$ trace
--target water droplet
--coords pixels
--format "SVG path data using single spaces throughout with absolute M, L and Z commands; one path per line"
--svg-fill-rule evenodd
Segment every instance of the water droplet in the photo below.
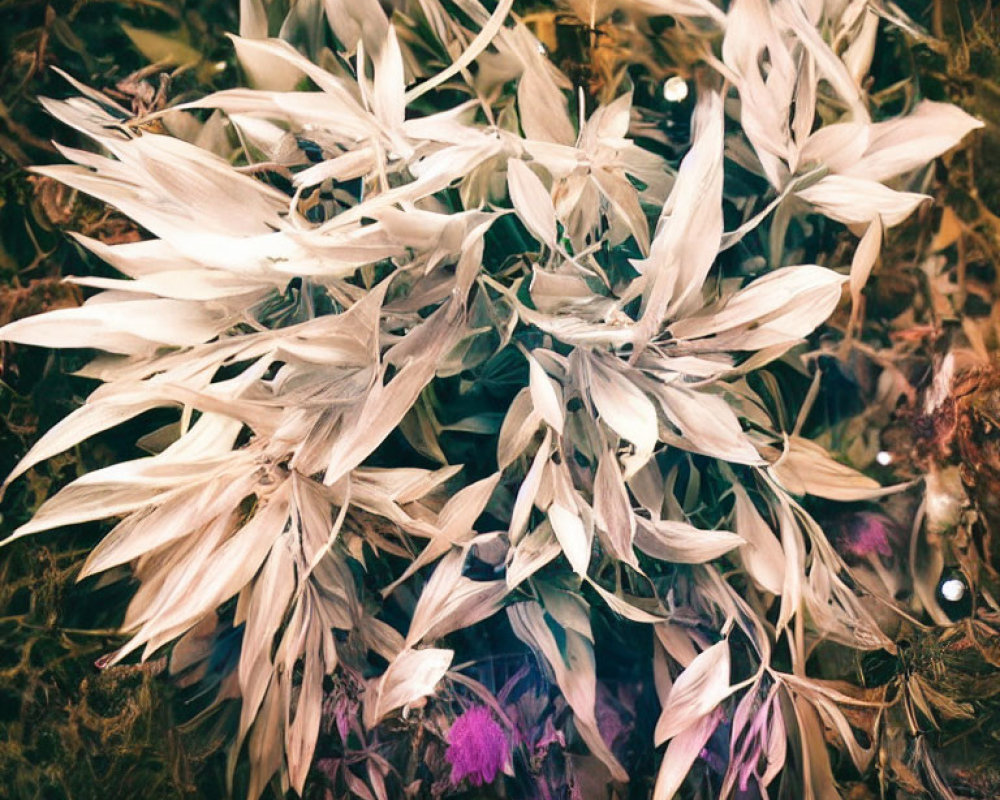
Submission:
M 687 98 L 689 91 L 687 82 L 679 76 L 673 76 L 666 81 L 663 86 L 663 96 L 669 102 L 681 102 Z
M 966 591 L 965 585 L 959 578 L 949 578 L 942 582 L 939 590 L 942 597 L 949 602 L 958 602 L 963 599 Z

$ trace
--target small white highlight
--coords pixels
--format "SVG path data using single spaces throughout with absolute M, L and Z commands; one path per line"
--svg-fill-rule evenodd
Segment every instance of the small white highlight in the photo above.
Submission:
M 663 96 L 669 102 L 681 102 L 687 98 L 689 91 L 687 82 L 679 76 L 673 76 L 666 81 L 663 86 Z
M 940 592 L 943 598 L 950 602 L 958 602 L 964 597 L 966 590 L 964 583 L 960 580 L 956 578 L 950 578 L 941 583 Z
M 546 55 L 547 51 L 545 45 L 541 42 L 537 42 L 537 45 L 536 45 L 538 53 L 542 55 Z
M 226 69 L 227 65 L 226 61 L 219 61 L 215 63 L 214 67 L 217 72 L 220 72 Z
M 887 451 L 882 450 L 878 452 L 875 459 L 878 464 L 882 466 L 888 466 L 893 462 L 893 458 L 892 454 Z

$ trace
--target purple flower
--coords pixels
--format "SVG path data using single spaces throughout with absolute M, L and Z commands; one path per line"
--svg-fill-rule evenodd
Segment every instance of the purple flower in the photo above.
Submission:
M 843 552 L 859 558 L 876 554 L 887 557 L 893 554 L 891 543 L 894 525 L 893 521 L 886 516 L 875 512 L 861 512 L 852 515 L 847 521 L 842 533 L 838 538 L 838 543 Z
M 507 762 L 508 754 L 508 742 L 503 730 L 493 717 L 489 709 L 484 706 L 473 706 L 459 716 L 449 731 L 446 758 L 452 767 L 450 779 L 452 785 L 456 786 L 467 777 L 471 784 L 477 786 L 491 783 Z

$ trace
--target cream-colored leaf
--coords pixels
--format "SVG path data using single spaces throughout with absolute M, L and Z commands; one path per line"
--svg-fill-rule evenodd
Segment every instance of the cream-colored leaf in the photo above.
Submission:
M 721 27 L 725 26 L 726 17 L 722 10 L 710 0 L 628 0 L 628 5 L 652 16 L 668 15 L 678 17 L 690 17 L 708 19 Z
M 438 72 L 406 93 L 406 103 L 410 103 L 427 92 L 439 86 L 466 68 L 486 49 L 497 34 L 502 28 L 513 5 L 513 0 L 500 0 L 492 13 L 479 32 L 468 45 L 464 48 L 460 57 L 445 69 Z
M 649 624 L 662 624 L 666 618 L 666 614 L 655 614 L 647 611 L 630 602 L 618 594 L 606 590 L 595 581 L 588 578 L 587 581 L 607 604 L 609 608 L 617 614 L 634 622 Z
M 744 433 L 732 408 L 722 397 L 665 383 L 656 394 L 666 415 L 679 430 L 685 442 L 694 451 L 733 463 L 760 465 L 765 462 Z
M 577 729 L 592 753 L 602 761 L 617 781 L 628 781 L 628 775 L 601 736 L 596 717 L 596 668 L 592 646 L 586 637 L 574 630 L 565 630 L 561 648 L 547 622 L 545 613 L 537 601 L 515 603 L 506 610 L 515 635 L 524 642 L 549 665 L 568 704 L 572 708 Z
M 364 713 L 365 727 L 371 728 L 391 712 L 431 694 L 448 669 L 454 656 L 454 650 L 428 648 L 419 650 L 405 649 L 392 661 L 377 682 L 370 684 L 365 696 Z
M 591 558 L 591 539 L 578 511 L 562 505 L 557 499 L 548 510 L 548 518 L 554 533 L 566 557 L 574 571 L 581 575 L 585 575 Z
M 743 537 L 731 532 L 720 530 L 701 530 L 686 523 L 667 520 L 648 520 L 638 517 L 635 543 L 638 548 L 654 558 L 673 563 L 697 564 L 711 561 L 744 544 Z
M 513 589 L 559 555 L 562 551 L 561 545 L 554 535 L 549 521 L 545 520 L 539 526 L 522 538 L 511 550 L 507 567 L 506 580 L 508 589 Z
M 730 684 L 730 653 L 728 640 L 723 639 L 699 654 L 675 680 L 657 723 L 654 736 L 657 746 L 695 725 L 700 719 L 714 710 L 732 691 Z
M 529 372 L 529 384 L 533 405 L 544 421 L 560 435 L 563 433 L 564 417 L 561 388 L 547 375 L 542 367 L 534 357 L 528 354 Z
M 842 175 L 827 175 L 816 183 L 796 193 L 798 197 L 815 206 L 826 216 L 846 224 L 866 224 L 879 215 L 886 227 L 892 227 L 910 216 L 917 207 L 930 198 L 926 195 L 893 190 L 876 181 L 861 177 Z
M 594 513 L 597 526 L 606 534 L 606 541 L 612 555 L 616 558 L 635 567 L 639 566 L 632 545 L 636 529 L 636 525 L 626 486 L 614 455 L 607 451 L 601 456 L 594 479 Z
M 870 500 L 905 489 L 910 484 L 900 484 L 883 487 L 876 481 L 849 467 L 834 460 L 823 447 L 809 440 L 796 436 L 790 436 L 782 457 L 771 467 L 771 472 L 781 485 L 793 494 L 800 495 L 808 494 L 832 500 L 845 501 Z
M 393 358 L 393 350 L 399 349 L 395 357 L 407 356 L 405 363 L 387 384 L 379 380 L 369 393 L 366 400 L 349 419 L 349 428 L 333 441 L 323 482 L 331 486 L 357 466 L 382 443 L 409 410 L 436 372 L 438 359 L 458 340 L 460 325 L 448 317 L 448 306 L 443 306 L 387 353 L 386 360 Z
M 763 589 L 775 595 L 781 595 L 784 585 L 785 556 L 780 543 L 771 527 L 758 512 L 747 492 L 741 485 L 735 482 L 732 486 L 735 498 L 734 515 L 736 532 L 745 540 L 740 547 L 740 554 L 744 567 L 752 579 Z
M 652 453 L 658 440 L 657 418 L 654 404 L 625 374 L 612 368 L 601 359 L 593 358 L 589 360 L 591 381 L 588 389 L 601 420 L 622 438 L 634 444 L 640 454 L 648 455 Z
M 825 321 L 839 303 L 842 285 L 847 278 L 831 270 L 813 264 L 778 269 L 759 278 L 732 296 L 716 311 L 679 320 L 669 327 L 675 338 L 691 340 L 714 336 L 703 343 L 723 349 L 754 350 L 800 340 Z
M 326 672 L 321 657 L 321 633 L 316 623 L 308 623 L 303 645 L 303 668 L 294 717 L 289 722 L 286 708 L 286 726 L 285 751 L 290 783 L 295 792 L 301 796 L 305 782 L 313 763 L 313 758 L 320 731 L 324 700 L 323 679 Z
M 264 23 L 264 33 L 258 37 L 243 33 L 238 37 L 231 37 L 240 64 L 245 71 L 250 82 L 256 89 L 282 92 L 291 91 L 305 78 L 305 73 L 298 67 L 266 49 L 253 46 L 253 41 L 267 38 L 265 18 Z
M 102 302 L 90 302 L 80 307 L 55 310 L 13 322 L 0 329 L 0 340 L 54 348 L 74 348 L 89 347 L 116 353 L 132 353 L 154 344 L 189 346 L 204 342 L 214 337 L 229 325 L 226 314 L 202 304 L 163 299 L 135 299 L 106 292 L 100 295 Z
M 784 580 L 781 592 L 781 600 L 776 631 L 781 632 L 801 609 L 804 589 L 806 552 L 802 531 L 786 501 L 779 504 L 778 519 L 782 548 L 784 555 Z
M 868 137 L 868 146 L 862 156 L 849 166 L 839 171 L 843 174 L 874 181 L 884 181 L 927 164 L 935 158 L 959 144 L 968 133 L 984 126 L 983 122 L 973 117 L 955 105 L 925 100 L 921 100 L 910 114 L 871 125 Z
M 512 203 L 517 215 L 535 238 L 542 244 L 552 249 L 556 249 L 557 227 L 555 209 L 549 192 L 540 179 L 525 162 L 518 159 L 512 159 L 508 162 L 507 173 L 508 187 Z
M 546 468 L 551 454 L 551 431 L 546 431 L 546 435 L 534 457 L 530 468 L 518 488 L 510 518 L 508 530 L 508 536 L 512 545 L 516 545 L 519 541 L 527 527 L 532 509 L 535 505 L 543 482 L 547 479 L 551 480 Z
M 405 116 L 405 81 L 402 55 L 393 24 L 387 27 L 387 40 L 374 58 L 375 82 L 373 101 L 373 109 L 377 118 L 385 125 L 391 127 L 402 126 Z
M 249 738 L 247 750 L 251 767 L 251 776 L 247 796 L 253 800 L 258 800 L 274 773 L 280 769 L 282 762 L 282 747 L 283 739 L 281 735 L 282 711 L 281 693 L 277 681 L 271 681 L 259 716 Z
M 883 233 L 881 218 L 877 216 L 872 220 L 857 246 L 852 260 L 850 272 L 850 287 L 852 302 L 852 320 L 857 320 L 862 298 L 861 293 L 876 262 L 881 248 Z
M 632 263 L 644 276 L 646 283 L 643 311 L 635 336 L 636 347 L 641 348 L 656 335 L 665 317 L 686 309 L 700 298 L 701 288 L 719 249 L 723 230 L 722 201 L 723 171 L 723 110 L 721 97 L 713 90 L 701 95 L 694 116 L 694 144 L 682 161 L 672 192 L 663 209 L 647 260 Z
M 688 773 L 717 727 L 721 719 L 721 714 L 716 710 L 698 718 L 682 731 L 674 736 L 668 744 L 658 772 L 652 795 L 653 800 L 670 800 L 675 797 Z
M 497 447 L 497 462 L 500 469 L 505 469 L 518 458 L 530 444 L 542 422 L 542 417 L 534 407 L 529 387 L 525 387 L 513 399 L 501 426 Z
M 468 627 L 490 616 L 500 608 L 509 588 L 505 581 L 475 581 L 461 575 L 466 558 L 466 549 L 456 549 L 444 557 L 425 586 L 413 612 L 405 645 L 411 647 L 424 640 L 437 639 L 452 631 Z

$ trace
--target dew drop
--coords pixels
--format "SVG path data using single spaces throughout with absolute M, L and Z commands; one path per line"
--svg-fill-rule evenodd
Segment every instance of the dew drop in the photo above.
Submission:
M 939 590 L 942 597 L 949 602 L 958 602 L 963 599 L 966 589 L 964 584 L 959 578 L 949 578 L 942 582 Z
M 666 81 L 663 86 L 663 96 L 669 102 L 681 102 L 687 98 L 689 90 L 687 82 L 679 76 L 673 76 Z

